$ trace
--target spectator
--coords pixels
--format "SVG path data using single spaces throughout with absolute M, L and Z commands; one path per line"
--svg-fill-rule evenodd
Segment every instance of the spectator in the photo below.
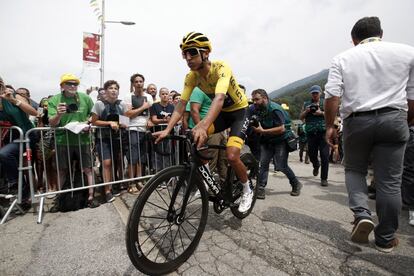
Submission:
M 30 91 L 26 88 L 19 88 L 16 90 L 16 94 L 18 94 L 27 99 L 30 103 L 32 107 L 36 110 L 39 108 L 39 104 L 33 100 L 31 98 Z
M 326 130 L 325 125 L 323 101 L 320 97 L 322 91 L 320 86 L 316 85 L 310 86 L 309 92 L 311 95 L 311 100 L 304 103 L 300 116 L 300 119 L 306 123 L 306 131 L 308 147 L 308 152 L 310 160 L 313 166 L 313 175 L 316 176 L 319 174 L 319 169 L 321 166 L 321 186 L 328 186 L 329 154 L 329 146 L 325 139 L 325 134 Z M 318 151 L 320 156 L 320 163 L 318 157 Z
M 160 102 L 154 103 L 150 109 L 151 120 L 154 125 L 154 130 L 159 131 L 165 129 L 166 125 L 169 121 L 174 110 L 174 106 L 168 102 L 168 98 L 170 93 L 167 88 L 163 87 L 159 91 Z M 172 154 L 169 156 L 164 156 L 159 154 L 155 154 L 155 166 L 156 170 L 160 170 L 167 167 L 171 165 Z M 166 140 L 161 142 L 159 146 L 160 146 L 163 152 L 172 152 L 171 144 L 170 146 L 171 141 Z
M 26 98 L 19 95 L 14 91 L 13 87 L 4 84 L 3 80 L 0 77 L 0 121 L 7 122 L 9 126 L 15 126 L 20 127 L 24 134 L 34 126 L 28 118 L 28 115 L 36 116 L 37 112 Z M 13 193 L 17 189 L 18 177 L 18 162 L 20 153 L 19 150 L 19 143 L 12 140 L 18 139 L 17 132 L 14 130 L 9 130 L 6 137 L 3 140 L 4 145 L 0 149 L 0 162 L 6 173 L 7 183 L 8 181 L 7 193 Z M 23 182 L 23 200 L 27 202 L 29 195 L 29 190 L 28 183 Z M 29 137 L 31 140 L 31 147 L 34 151 L 34 146 L 37 141 L 34 135 Z
M 116 179 L 115 175 L 112 175 L 113 170 L 116 175 L 117 170 L 112 168 L 117 168 L 116 164 L 119 164 L 121 159 L 121 142 L 120 128 L 124 128 L 127 127 L 119 124 L 119 116 L 124 114 L 127 110 L 126 103 L 118 99 L 119 93 L 119 84 L 113 80 L 105 81 L 104 87 L 106 96 L 104 101 L 99 100 L 95 103 L 92 109 L 92 116 L 91 121 L 95 126 L 104 127 L 108 127 L 111 129 L 98 129 L 97 134 L 96 150 L 100 161 L 103 167 L 103 180 L 105 183 L 117 180 Z M 119 195 L 118 191 L 114 192 L 111 192 L 111 186 L 107 184 L 104 188 L 107 201 L 112 200 L 111 194 Z
M 52 97 L 48 103 L 48 113 L 50 126 L 55 127 L 63 127 L 69 123 L 74 122 L 87 122 L 89 118 L 93 104 L 92 99 L 85 93 L 78 92 L 78 86 L 80 82 L 79 78 L 72 74 L 65 74 L 61 76 L 60 82 L 61 92 Z M 76 134 L 61 130 L 56 131 L 57 159 L 59 178 L 59 182 L 60 188 L 65 182 L 67 173 L 72 167 L 73 157 L 80 161 L 81 169 L 86 176 L 88 185 L 93 185 L 92 164 L 92 157 L 90 143 L 90 137 L 89 133 L 84 133 Z M 99 206 L 94 199 L 94 189 L 89 187 L 88 206 L 92 208 Z M 113 201 L 108 195 L 107 201 Z
M 179 93 L 175 93 L 172 98 L 172 103 L 175 107 L 177 105 L 180 100 L 181 96 L 181 94 Z
M 148 148 L 146 145 L 145 134 L 149 120 L 149 109 L 153 103 L 153 97 L 150 95 L 144 92 L 144 85 L 145 79 L 143 75 L 139 74 L 133 74 L 130 79 L 132 94 L 125 99 L 128 111 L 124 114 L 130 118 L 130 122 L 129 145 L 128 143 L 129 151 L 127 154 L 129 178 L 141 177 L 143 174 L 143 170 L 142 165 L 149 164 L 148 159 Z M 134 185 L 130 185 L 129 192 L 135 194 L 139 192 L 139 187 L 140 189 L 142 184 L 139 180 L 137 183 L 138 187 Z
M 337 133 L 336 136 L 333 147 L 330 147 L 330 154 L 329 158 L 330 162 L 334 163 L 338 163 L 341 161 L 342 157 L 341 143 L 342 137 L 342 129 L 340 121 L 340 118 L 337 117 L 334 122 L 334 127 Z
M 257 116 L 255 113 L 255 106 L 253 103 L 249 105 L 248 113 L 249 123 L 250 121 L 249 126 L 247 130 L 246 142 L 245 142 L 247 146 L 249 146 L 251 152 L 258 162 L 259 160 L 260 162 L 260 135 L 254 131 L 252 125 L 256 123 L 253 122 L 257 121 Z
M 192 92 L 188 103 L 186 108 L 190 113 L 190 118 L 188 123 L 190 130 L 201 121 L 206 115 L 210 107 L 212 101 L 199 87 L 195 87 Z M 221 183 L 225 182 L 227 175 L 227 165 L 226 154 L 224 150 L 210 149 L 208 153 L 209 158 L 213 158 L 209 162 L 209 168 L 211 172 L 218 174 Z M 225 146 L 227 142 L 227 138 L 226 131 L 221 131 L 223 132 L 216 133 L 209 136 L 206 143 L 208 145 L 221 145 Z
M 86 91 L 86 95 L 87 93 L 91 98 L 94 104 L 95 104 L 97 100 L 100 100 L 100 91 L 104 91 L 105 90 L 103 88 L 95 87 L 90 86 Z
M 153 102 L 156 102 L 157 89 L 156 85 L 151 83 L 147 86 L 146 93 L 147 93 L 152 96 Z
M 408 212 L 409 214 L 408 219 L 409 225 L 414 226 L 414 125 L 410 125 L 410 136 L 405 152 L 404 157 L 402 181 L 402 185 L 401 190 L 403 203 L 408 207 Z
M 409 137 L 408 122 L 412 122 L 414 115 L 414 48 L 406 45 L 381 41 L 383 31 L 378 17 L 364 17 L 356 22 L 352 29 L 351 34 L 354 47 L 334 57 L 329 73 L 326 88 L 325 114 L 327 129 L 326 139 L 332 144 L 336 137 L 334 122 L 341 99 L 341 105 L 340 112 L 343 123 L 343 133 L 345 178 L 349 199 L 349 206 L 354 214 L 354 227 L 351 234 L 351 240 L 355 242 L 368 242 L 368 237 L 374 226 L 368 204 L 366 178 L 368 163 L 372 153 L 373 166 L 376 188 L 376 208 L 379 222 L 375 229 L 375 247 L 382 252 L 391 252 L 398 243 L 398 239 L 395 234 L 399 223 L 399 213 L 401 209 L 401 181 L 403 169 L 403 160 L 406 143 Z
M 306 125 L 304 124 L 299 124 L 297 129 L 297 133 L 299 137 L 299 152 L 300 162 L 303 162 L 303 154 L 305 151 L 305 164 L 309 164 L 308 148 L 307 144 L 307 140 L 306 131 L 305 132 Z
M 254 108 L 253 113 L 257 115 L 258 119 L 258 123 L 252 126 L 254 131 L 260 135 L 260 162 L 259 177 L 258 181 L 259 185 L 259 189 L 257 195 L 257 199 L 265 199 L 265 189 L 268 179 L 269 164 L 273 157 L 275 158 L 277 170 L 282 172 L 287 176 L 292 187 L 291 196 L 299 196 L 301 191 L 302 185 L 288 165 L 288 158 L 289 154 L 287 148 L 287 140 L 288 136 L 291 131 L 291 122 L 288 113 L 278 104 L 269 100 L 267 92 L 262 89 L 257 89 L 252 92 L 252 97 L 254 104 Z
M 178 92 L 174 90 L 171 90 L 169 96 L 169 98 L 168 99 L 170 104 L 173 104 L 173 99 L 175 94 L 178 94 Z
M 53 192 L 57 191 L 57 185 L 56 162 L 54 144 L 54 130 L 49 130 L 42 133 L 44 134 L 38 144 L 37 157 L 37 167 L 36 165 L 38 180 L 38 188 L 43 188 L 43 182 L 45 181 L 48 186 L 46 192 Z M 38 114 L 37 127 L 49 127 L 48 110 L 48 98 L 43 98 L 40 102 L 40 107 L 42 110 L 42 112 Z M 44 180 L 43 178 L 44 171 L 46 171 L 46 177 Z M 48 197 L 51 198 L 56 195 L 53 195 Z

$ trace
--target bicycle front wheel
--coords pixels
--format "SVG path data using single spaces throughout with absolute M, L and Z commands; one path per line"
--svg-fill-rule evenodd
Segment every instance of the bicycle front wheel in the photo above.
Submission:
M 126 231 L 126 242 L 128 254 L 132 262 L 137 269 L 146 274 L 155 275 L 170 273 L 175 270 L 189 258 L 196 248 L 204 231 L 208 214 L 208 197 L 204 186 L 198 175 L 191 186 L 188 182 L 190 170 L 187 166 L 174 166 L 161 171 L 148 182 L 136 200 L 130 213 Z M 180 216 L 184 201 L 184 196 L 187 189 L 191 189 L 189 198 L 186 205 L 185 214 Z

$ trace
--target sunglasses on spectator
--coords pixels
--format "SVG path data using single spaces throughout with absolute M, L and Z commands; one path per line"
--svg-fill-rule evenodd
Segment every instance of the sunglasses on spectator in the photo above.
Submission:
M 185 59 L 187 57 L 187 53 L 189 54 L 191 58 L 195 57 L 199 55 L 201 51 L 205 51 L 203 49 L 195 48 L 187 48 L 189 49 L 185 49 L 182 53 L 183 58 Z
M 74 82 L 65 82 L 65 85 L 70 86 L 78 86 L 78 83 Z

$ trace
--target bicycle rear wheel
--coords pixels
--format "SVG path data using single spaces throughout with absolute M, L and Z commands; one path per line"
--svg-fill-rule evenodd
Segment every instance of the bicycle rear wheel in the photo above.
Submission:
M 145 274 L 156 275 L 170 273 L 176 269 L 188 259 L 197 247 L 205 228 L 208 214 L 208 197 L 204 186 L 198 177 L 189 188 L 192 189 L 186 208 L 184 217 L 179 218 L 183 204 L 185 191 L 189 185 L 188 180 L 191 170 L 185 166 L 175 166 L 163 170 L 150 180 L 136 200 L 129 216 L 126 232 L 126 244 L 129 257 L 136 268 Z M 173 208 L 169 213 L 169 208 L 172 203 Z
M 230 177 L 227 179 L 230 179 L 230 185 L 226 185 L 226 189 L 227 194 L 232 194 L 232 203 L 235 203 L 230 208 L 233 215 L 240 219 L 243 219 L 249 215 L 253 209 L 256 201 L 258 188 L 257 182 L 258 170 L 258 162 L 251 153 L 243 153 L 240 158 L 246 167 L 249 180 L 251 181 L 250 187 L 254 193 L 251 206 L 248 211 L 242 213 L 238 211 L 238 203 L 243 192 L 243 186 L 238 179 L 233 169 L 230 170 Z

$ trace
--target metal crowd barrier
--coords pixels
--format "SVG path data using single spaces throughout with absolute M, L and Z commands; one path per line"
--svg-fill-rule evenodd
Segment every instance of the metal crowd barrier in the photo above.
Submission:
M 11 202 L 10 206 L 6 207 L 0 207 L 6 212 L 0 222 L 0 224 L 4 224 L 11 213 L 15 208 L 22 214 L 26 213 L 20 206 L 22 203 L 23 183 L 24 171 L 29 169 L 28 167 L 24 167 L 23 161 L 24 149 L 23 144 L 28 141 L 24 139 L 23 132 L 21 128 L 14 126 L 10 127 L 0 127 L 1 140 L 0 143 L 0 149 L 7 145 L 11 143 L 17 143 L 19 149 L 17 169 L 18 167 L 17 195 L 16 193 L 10 193 L 10 186 L 6 178 L 3 166 L 1 166 L 2 171 L 0 176 L 2 187 L 0 194 L 0 198 L 3 198 Z M 30 152 L 26 152 L 26 156 L 30 159 Z M 8 136 L 2 134 L 9 132 Z
M 147 180 L 160 170 L 180 162 L 179 153 L 179 144 L 174 144 L 170 141 L 166 141 L 161 144 L 162 152 L 172 152 L 167 156 L 154 153 L 151 149 L 153 145 L 150 141 L 144 141 L 150 149 L 146 151 L 145 160 L 141 160 L 141 154 L 138 154 L 138 164 L 146 163 L 146 170 L 142 170 L 142 176 L 129 177 L 128 172 L 128 161 L 133 159 L 131 148 L 131 136 L 137 134 L 134 129 L 138 126 L 131 126 L 117 133 L 110 131 L 108 127 L 97 127 L 91 126 L 88 131 L 89 145 L 88 149 L 91 157 L 92 171 L 92 184 L 85 183 L 83 172 L 81 179 L 81 185 L 74 183 L 74 176 L 73 157 L 70 151 L 75 146 L 81 152 L 82 143 L 79 135 L 77 135 L 78 141 L 77 145 L 57 145 L 57 136 L 65 135 L 67 139 L 72 133 L 63 127 L 56 128 L 42 127 L 34 128 L 28 131 L 25 136 L 26 150 L 28 153 L 28 163 L 27 167 L 22 167 L 22 160 L 19 161 L 21 165 L 19 171 L 21 175 L 23 170 L 28 170 L 32 203 L 39 203 L 39 209 L 37 224 L 42 222 L 45 200 L 45 198 L 50 196 L 109 185 L 116 184 Z M 111 151 L 111 169 L 112 181 L 103 181 L 103 165 L 98 160 L 97 155 L 102 153 L 97 152 L 95 148 L 97 142 L 102 143 L 102 132 L 109 133 L 109 139 Z M 70 187 L 65 187 L 61 175 L 63 171 L 60 168 L 59 161 L 62 156 L 59 156 L 58 147 L 61 152 L 65 150 L 69 168 L 65 170 L 66 178 L 69 177 Z M 37 135 L 39 139 L 38 148 L 37 152 L 33 154 L 30 150 L 30 141 L 27 137 Z M 57 183 L 56 190 L 51 190 L 48 183 L 54 178 L 49 175 L 56 175 Z M 119 143 L 120 160 L 115 160 L 113 152 L 114 146 Z M 138 136 L 138 151 L 146 150 L 140 147 L 142 137 Z M 99 166 L 102 181 L 96 181 L 97 170 L 99 173 Z M 82 173 L 84 168 L 81 157 L 78 164 Z M 117 170 L 116 163 L 120 165 L 120 174 L 116 178 Z M 175 127 L 174 132 L 179 131 L 179 127 Z M 156 126 L 154 131 L 159 130 L 160 126 Z M 42 183 L 37 183 L 36 179 L 40 179 Z M 23 150 L 23 144 L 21 144 L 21 150 Z M 30 158 L 35 154 L 35 158 Z M 34 166 L 37 170 L 32 170 Z M 40 166 L 44 170 L 39 170 Z

